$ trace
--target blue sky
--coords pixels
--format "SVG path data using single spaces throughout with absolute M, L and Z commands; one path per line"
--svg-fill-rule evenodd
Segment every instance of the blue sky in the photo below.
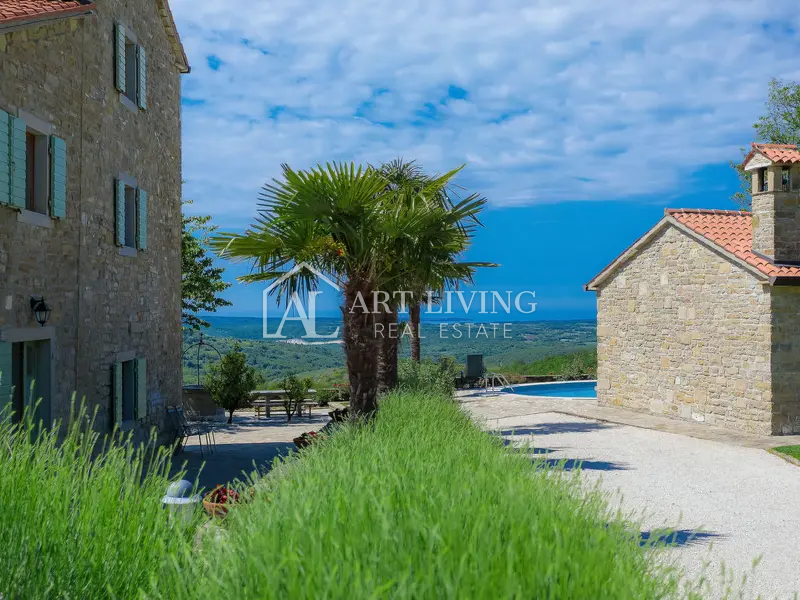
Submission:
M 581 286 L 662 216 L 665 207 L 735 208 L 729 199 L 738 184 L 728 165 L 752 139 L 752 124 L 763 111 L 769 78 L 800 80 L 800 15 L 794 0 L 677 3 L 673 0 L 649 0 L 638 5 L 618 0 L 577 0 L 554 3 L 525 0 L 409 2 L 343 0 L 332 4 L 298 0 L 280 3 L 233 0 L 224 3 L 172 0 L 171 5 L 193 69 L 183 82 L 184 196 L 194 200 L 193 212 L 211 215 L 224 230 L 241 230 L 253 220 L 259 187 L 278 172 L 282 161 L 300 169 L 328 159 L 376 163 L 398 157 L 416 159 L 430 171 L 439 172 L 467 163 L 457 183 L 485 195 L 491 203 L 468 259 L 499 262 L 503 267 L 480 273 L 477 283 L 482 290 L 536 290 L 538 319 L 592 318 L 595 297 Z M 235 305 L 219 314 L 260 316 L 261 289 L 236 284 L 227 295 Z M 226 273 L 231 280 L 244 271 L 236 266 Z

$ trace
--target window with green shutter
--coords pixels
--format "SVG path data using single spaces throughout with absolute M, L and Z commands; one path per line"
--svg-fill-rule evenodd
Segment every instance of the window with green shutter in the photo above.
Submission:
M 115 240 L 117 245 L 123 248 L 122 252 L 129 256 L 135 256 L 135 252 L 131 253 L 126 250 L 147 250 L 147 224 L 148 196 L 145 190 L 138 187 L 135 179 L 122 172 L 115 181 Z
M 135 394 L 136 398 L 135 411 L 135 420 L 141 420 L 146 418 L 148 412 L 147 391 L 147 382 L 146 359 L 138 357 L 135 361 Z
M 143 110 L 147 108 L 147 80 L 146 57 L 146 52 L 142 46 L 138 46 L 137 58 L 138 68 L 138 87 L 137 92 L 138 106 Z
M 118 246 L 125 246 L 126 238 L 126 208 L 125 204 L 126 192 L 127 187 L 124 181 L 117 179 L 115 182 L 115 241 Z
M 126 93 L 126 42 L 127 44 L 126 30 L 124 25 L 116 23 L 115 48 L 116 67 L 115 74 L 115 86 L 119 92 Z
M 10 204 L 10 150 L 10 130 L 9 125 L 10 119 L 10 115 L 4 111 L 0 110 L 0 205 L 6 205 Z
M 53 218 L 62 219 L 66 217 L 66 142 L 62 139 L 52 136 L 50 138 L 50 193 L 51 215 Z
M 0 411 L 4 411 L 12 401 L 13 386 L 12 385 L 12 343 L 0 342 Z
M 113 365 L 113 423 L 118 426 L 123 422 L 123 362 L 116 361 Z
M 147 108 L 147 66 L 146 53 L 143 47 L 138 44 L 136 37 L 131 30 L 118 22 L 115 26 L 115 87 L 120 93 L 123 104 L 134 110 Z
M 26 207 L 27 167 L 27 150 L 26 125 L 24 121 L 16 117 L 9 115 L 9 124 L 8 128 L 10 140 L 9 146 L 10 186 L 10 198 L 9 205 L 22 210 Z
M 129 360 L 121 360 L 113 363 L 113 411 L 114 423 L 118 426 L 134 420 L 141 420 L 146 418 L 148 412 L 147 399 L 147 381 L 146 358 L 133 358 Z
M 139 187 L 136 191 L 137 193 L 137 205 L 136 238 L 137 248 L 143 250 L 147 249 L 147 192 Z

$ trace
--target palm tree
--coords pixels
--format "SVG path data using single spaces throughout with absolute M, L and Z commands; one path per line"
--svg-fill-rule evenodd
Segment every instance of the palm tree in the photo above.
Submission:
M 408 162 L 398 158 L 381 166 L 380 171 L 385 177 L 394 204 L 408 210 L 420 210 L 420 206 L 427 206 L 441 217 L 440 221 L 433 220 L 428 231 L 429 237 L 405 240 L 407 244 L 398 254 L 403 256 L 403 277 L 405 289 L 412 292 L 412 302 L 409 307 L 410 343 L 412 361 L 421 361 L 421 306 L 427 291 L 439 292 L 432 300 L 440 298 L 445 289 L 458 287 L 462 283 L 472 283 L 475 270 L 480 267 L 497 267 L 495 263 L 479 262 L 458 262 L 458 257 L 469 247 L 475 227 L 481 225 L 477 217 L 487 201 L 478 194 L 471 194 L 466 199 L 456 202 L 456 186 L 451 184 L 452 175 L 460 171 L 462 167 L 443 178 L 426 175 L 423 169 L 414 161 Z M 388 360 L 393 360 L 396 378 L 397 343 L 392 349 L 387 341 L 382 349 Z M 470 212 L 461 214 L 455 208 L 469 206 Z
M 265 185 L 260 196 L 258 219 L 244 234 L 221 233 L 212 239 L 212 247 L 222 256 L 231 260 L 252 262 L 253 272 L 239 279 L 245 282 L 271 281 L 284 277 L 297 263 L 306 262 L 319 271 L 331 275 L 343 289 L 343 340 L 350 382 L 352 407 L 355 414 L 372 414 L 376 408 L 376 352 L 371 315 L 360 300 L 369 301 L 383 267 L 380 248 L 375 246 L 381 229 L 379 206 L 385 187 L 384 178 L 373 169 L 344 164 L 330 164 L 305 171 L 296 171 L 282 164 L 283 177 Z M 317 288 L 317 278 L 308 270 L 301 270 L 283 281 L 276 292 L 286 298 L 295 293 L 304 294 Z
M 343 339 L 349 377 L 352 406 L 355 414 L 368 415 L 377 409 L 379 338 L 375 335 L 374 318 L 370 310 L 374 293 L 384 284 L 389 285 L 403 281 L 405 255 L 400 251 L 412 240 L 428 240 L 420 243 L 434 244 L 444 236 L 434 225 L 440 217 L 431 203 L 419 202 L 417 209 L 411 211 L 409 202 L 399 206 L 392 203 L 398 196 L 387 187 L 385 177 L 375 169 L 343 164 L 328 165 L 298 172 L 283 164 L 283 177 L 264 186 L 259 203 L 259 217 L 244 234 L 220 233 L 211 240 L 212 247 L 219 255 L 235 261 L 251 261 L 252 273 L 239 279 L 246 282 L 272 281 L 286 276 L 297 263 L 304 262 L 337 280 L 343 290 Z M 307 293 L 317 288 L 318 282 L 314 274 L 302 269 L 287 278 L 277 288 L 278 296 L 287 298 L 296 293 Z M 481 202 L 467 201 L 453 207 L 444 222 L 457 222 L 471 217 L 481 208 Z M 445 186 L 457 170 L 429 182 L 430 189 Z

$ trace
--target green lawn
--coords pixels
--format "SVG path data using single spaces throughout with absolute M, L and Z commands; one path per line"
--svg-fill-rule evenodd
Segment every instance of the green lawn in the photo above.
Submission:
M 773 448 L 774 451 L 789 456 L 798 460 L 800 460 L 800 445 L 795 445 L 791 446 L 784 446 Z

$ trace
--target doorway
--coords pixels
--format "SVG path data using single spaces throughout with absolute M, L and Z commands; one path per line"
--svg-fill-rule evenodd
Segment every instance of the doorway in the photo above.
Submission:
M 13 400 L 13 422 L 19 422 L 28 416 L 32 417 L 36 423 L 41 421 L 45 427 L 49 427 L 51 423 L 51 399 L 50 395 L 51 385 L 51 354 L 50 339 L 12 343 L 12 383 L 14 391 Z M 34 415 L 28 414 L 35 409 Z

